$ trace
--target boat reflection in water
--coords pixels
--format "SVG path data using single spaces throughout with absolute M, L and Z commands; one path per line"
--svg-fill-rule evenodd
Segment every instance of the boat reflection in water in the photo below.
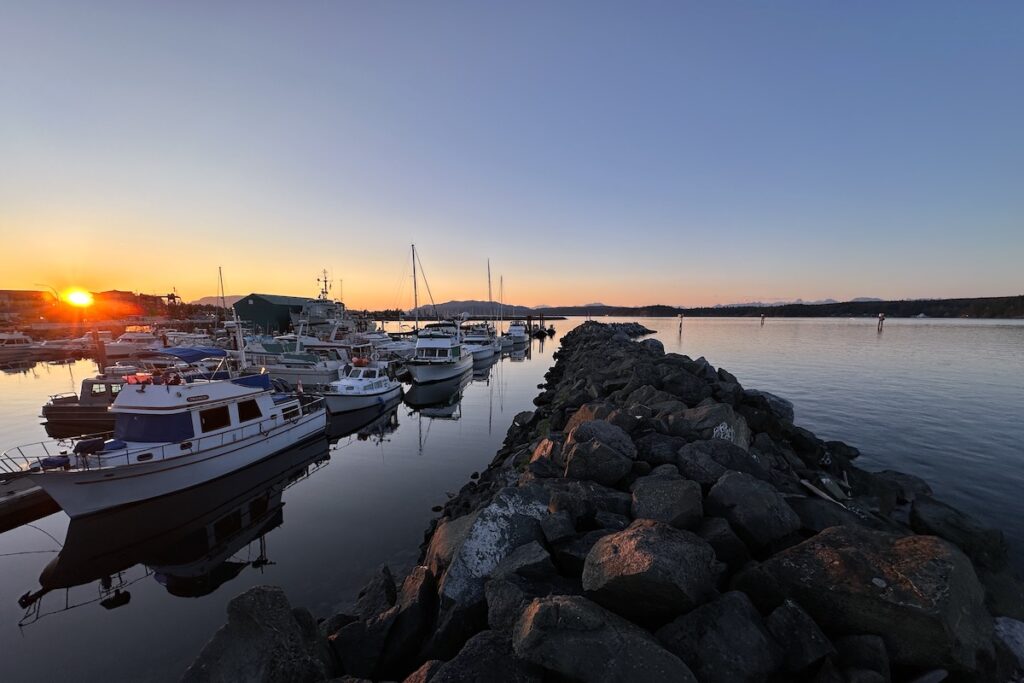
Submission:
M 473 378 L 472 369 L 468 369 L 458 377 L 430 384 L 414 384 L 405 392 L 404 403 L 415 413 L 423 417 L 447 419 L 458 419 L 461 415 L 460 409 L 463 390 Z
M 225 477 L 173 494 L 70 521 L 62 551 L 41 571 L 39 589 L 25 593 L 18 602 L 27 611 L 20 623 L 26 625 L 48 615 L 96 602 L 109 610 L 130 603 L 129 586 L 152 575 L 172 596 L 199 597 L 213 592 L 249 567 L 259 569 L 269 564 L 265 535 L 283 523 L 283 491 L 329 463 L 331 442 L 352 434 L 359 439 L 383 439 L 397 428 L 398 398 L 387 404 L 353 412 L 330 421 L 326 437 L 301 444 Z M 66 592 L 49 610 L 45 596 L 58 590 Z M 244 561 L 234 559 L 255 542 L 260 547 Z M 98 581 L 97 592 L 91 592 L 84 586 Z
M 472 381 L 485 383 L 489 381 L 493 368 L 500 360 L 500 353 L 497 353 L 481 360 L 475 360 L 473 364 L 472 373 Z

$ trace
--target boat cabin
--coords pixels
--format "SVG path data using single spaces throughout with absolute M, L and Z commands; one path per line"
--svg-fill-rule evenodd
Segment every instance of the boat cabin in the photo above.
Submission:
M 421 332 L 417 340 L 414 361 L 434 363 L 454 362 L 462 358 L 462 347 L 460 342 L 456 337 L 445 334 L 436 333 L 432 334 Z
M 19 332 L 11 333 L 0 333 L 0 348 L 5 349 L 21 349 L 26 350 L 34 343 L 31 337 Z

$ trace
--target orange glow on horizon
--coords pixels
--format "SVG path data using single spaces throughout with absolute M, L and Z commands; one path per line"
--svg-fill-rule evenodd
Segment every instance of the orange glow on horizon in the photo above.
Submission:
M 63 294 L 63 299 L 68 303 L 77 307 L 86 307 L 93 304 L 93 297 L 91 293 L 85 290 L 75 288 L 77 289 L 70 289 Z

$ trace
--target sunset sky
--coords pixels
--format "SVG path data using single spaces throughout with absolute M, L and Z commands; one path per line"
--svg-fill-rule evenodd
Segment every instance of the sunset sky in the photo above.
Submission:
M 322 267 L 344 282 L 345 303 L 361 309 L 411 305 L 409 243 L 417 243 L 436 301 L 486 297 L 486 259 L 505 278 L 506 300 L 519 304 L 706 304 L 758 300 L 876 297 L 895 298 L 1004 295 L 1024 293 L 1024 3 L 394 2 L 58 2 L 15 0 L 0 6 L 0 289 L 80 286 L 164 293 L 174 288 L 187 300 L 215 294 L 221 265 L 229 295 L 253 291 L 313 296 Z

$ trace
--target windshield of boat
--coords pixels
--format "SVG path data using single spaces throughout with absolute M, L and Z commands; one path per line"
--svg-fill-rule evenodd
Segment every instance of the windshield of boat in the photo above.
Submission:
M 156 443 L 185 441 L 194 437 L 192 415 L 189 411 L 164 415 L 147 415 L 131 413 L 120 413 L 116 415 L 115 422 L 114 438 L 128 442 L 143 442 Z

